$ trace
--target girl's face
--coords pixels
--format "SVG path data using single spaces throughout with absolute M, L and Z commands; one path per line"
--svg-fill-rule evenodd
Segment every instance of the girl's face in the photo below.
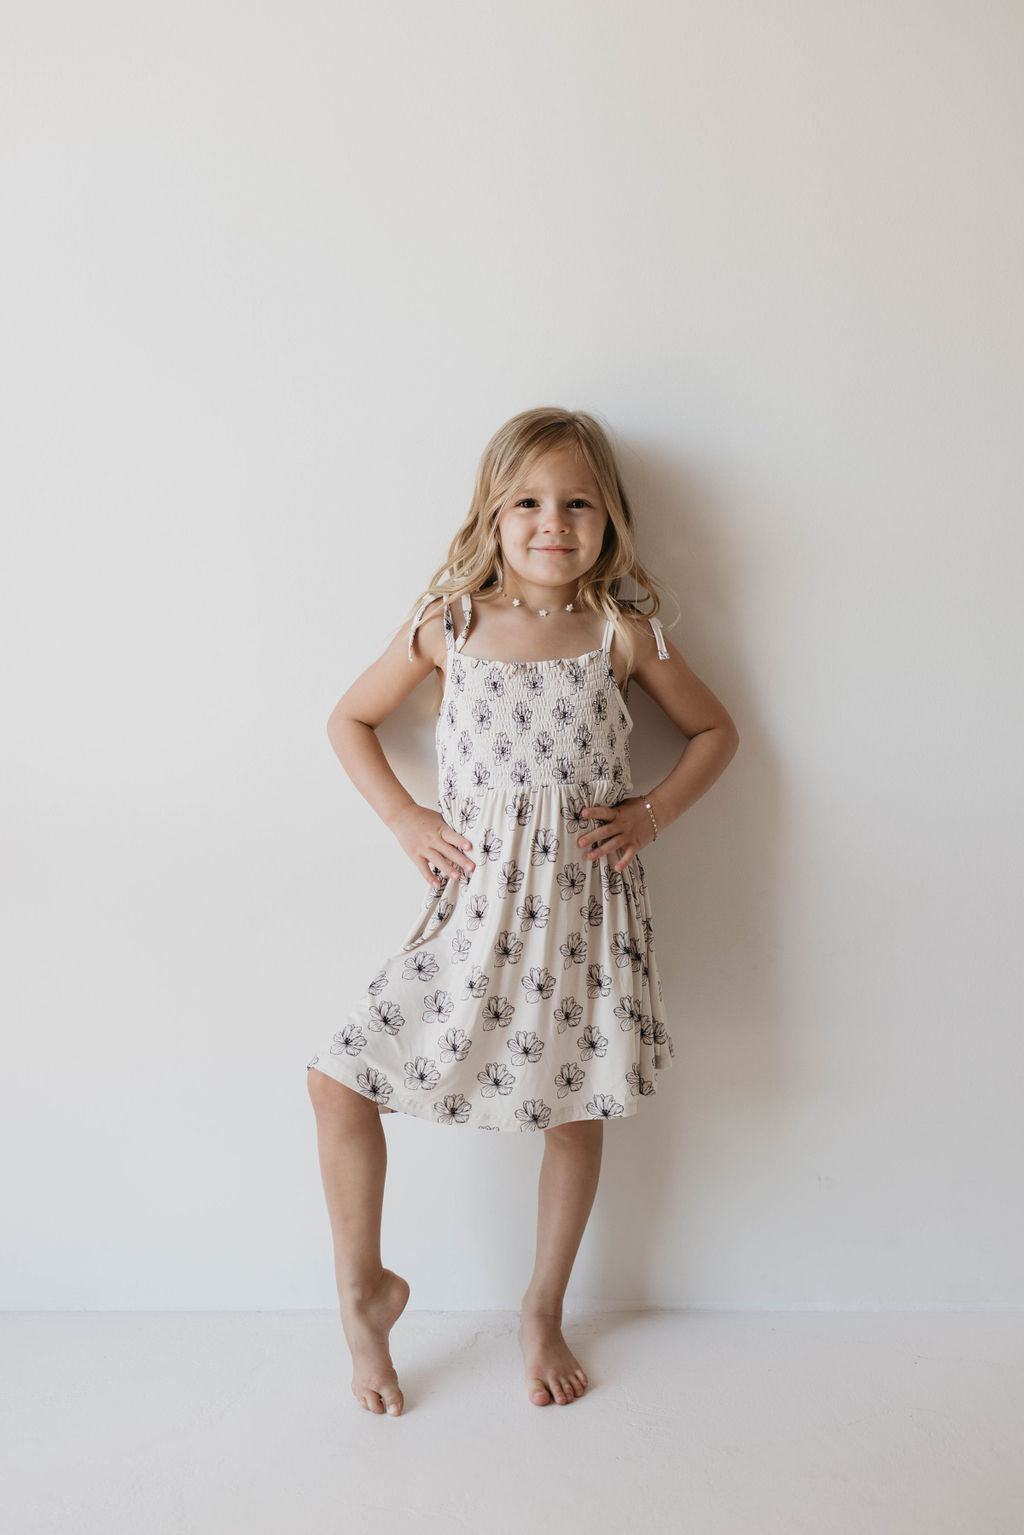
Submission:
M 598 559 L 608 518 L 598 487 L 585 461 L 571 446 L 546 454 L 529 469 L 498 522 L 499 541 L 506 570 L 515 573 L 515 594 L 547 596 L 552 600 L 570 600 L 579 581 Z

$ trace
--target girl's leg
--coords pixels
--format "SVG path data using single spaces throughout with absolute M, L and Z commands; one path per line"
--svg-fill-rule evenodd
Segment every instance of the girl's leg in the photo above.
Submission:
M 404 1402 L 388 1347 L 389 1332 L 408 1301 L 409 1287 L 405 1279 L 381 1265 L 380 1229 L 387 1158 L 386 1138 L 377 1104 L 313 1067 L 307 1070 L 308 1088 L 316 1115 L 320 1165 L 333 1238 L 336 1277 L 343 1327 L 353 1360 L 352 1391 L 361 1405 L 373 1413 L 401 1413 Z
M 562 1308 L 569 1277 L 590 1213 L 598 1184 L 603 1144 L 604 1120 L 597 1119 L 567 1123 L 545 1131 L 545 1149 L 539 1177 L 537 1250 L 533 1274 L 524 1297 L 518 1336 L 525 1360 L 529 1399 L 538 1405 L 571 1402 L 585 1390 L 587 1377 L 561 1334 Z

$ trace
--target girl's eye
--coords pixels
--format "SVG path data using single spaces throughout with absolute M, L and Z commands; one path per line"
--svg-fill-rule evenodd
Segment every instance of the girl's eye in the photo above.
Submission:
M 585 506 L 591 504 L 583 498 L 573 498 L 575 499 L 568 504 L 573 505 L 577 504 Z M 524 506 L 528 501 L 531 502 L 535 500 L 535 498 L 529 497 L 524 497 L 517 504 L 517 506 Z

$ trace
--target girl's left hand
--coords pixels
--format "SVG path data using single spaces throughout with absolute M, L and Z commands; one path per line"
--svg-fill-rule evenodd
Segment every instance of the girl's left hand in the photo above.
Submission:
M 588 805 L 579 810 L 580 817 L 586 819 L 600 819 L 603 825 L 580 834 L 576 845 L 586 849 L 585 858 L 589 863 L 608 853 L 616 858 L 613 868 L 617 871 L 625 870 L 641 848 L 654 841 L 654 828 L 642 796 L 632 796 L 614 805 Z

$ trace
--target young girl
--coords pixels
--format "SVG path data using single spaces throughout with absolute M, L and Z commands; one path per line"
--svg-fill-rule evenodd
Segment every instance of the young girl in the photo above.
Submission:
M 329 738 L 344 767 L 431 887 L 406 942 L 368 967 L 366 990 L 308 1064 L 344 1332 L 353 1357 L 352 1390 L 362 1408 L 400 1414 L 404 1402 L 389 1350 L 389 1332 L 408 1301 L 409 1284 L 381 1262 L 380 1225 L 387 1153 L 381 1115 L 398 1111 L 457 1130 L 544 1131 L 536 1259 L 518 1330 L 531 1402 L 572 1403 L 587 1387 L 587 1375 L 561 1335 L 562 1301 L 597 1188 L 605 1121 L 633 1116 L 674 1056 L 654 950 L 654 926 L 641 852 L 713 784 L 736 752 L 739 736 L 730 715 L 662 634 L 654 582 L 639 564 L 633 518 L 607 437 L 595 418 L 580 412 L 538 408 L 515 416 L 497 432 L 483 453 L 470 511 L 410 623 L 344 694 L 330 717 Z M 374 730 L 432 670 L 443 682 L 436 733 L 439 761 L 438 810 L 415 803 L 388 766 Z M 647 793 L 631 792 L 627 691 L 633 677 L 689 740 L 676 767 Z M 654 605 L 647 616 L 621 592 L 643 585 Z

